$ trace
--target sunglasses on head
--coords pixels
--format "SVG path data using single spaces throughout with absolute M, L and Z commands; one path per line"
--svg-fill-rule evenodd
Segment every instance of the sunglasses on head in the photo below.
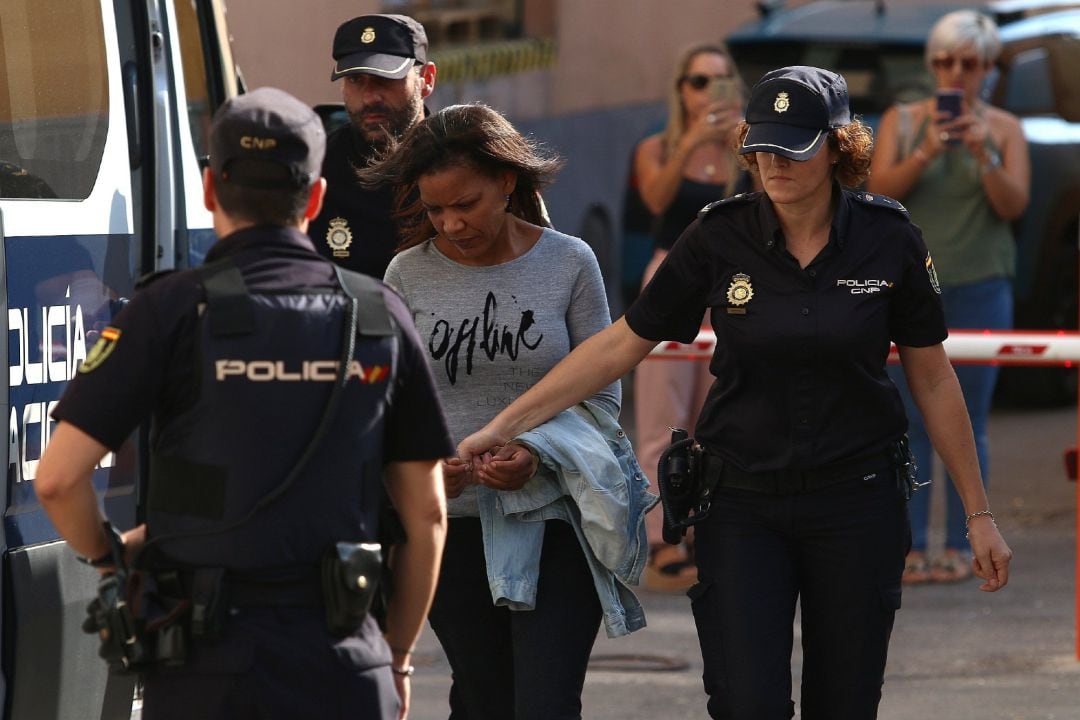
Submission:
M 981 67 L 983 64 L 979 58 L 970 56 L 960 58 L 952 55 L 945 55 L 932 58 L 931 65 L 934 69 L 943 70 L 952 70 L 958 63 L 964 72 L 971 72 Z
M 708 86 L 714 80 L 728 79 L 730 75 L 718 75 L 693 74 L 682 76 L 678 82 L 688 84 L 693 90 L 702 90 Z

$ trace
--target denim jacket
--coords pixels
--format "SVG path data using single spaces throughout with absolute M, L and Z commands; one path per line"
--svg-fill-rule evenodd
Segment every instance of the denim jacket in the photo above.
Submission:
M 660 499 L 648 492 L 648 482 L 639 467 L 629 441 L 615 419 L 599 405 L 588 401 L 561 413 L 535 429 L 515 438 L 536 450 L 542 463 L 535 476 L 518 491 L 497 491 L 478 486 L 478 496 L 489 582 L 495 604 L 522 611 L 534 608 L 545 519 L 560 519 L 570 523 L 582 544 L 604 613 L 605 631 L 610 638 L 624 635 L 646 626 L 644 612 L 628 585 L 637 585 L 649 552 L 643 517 Z

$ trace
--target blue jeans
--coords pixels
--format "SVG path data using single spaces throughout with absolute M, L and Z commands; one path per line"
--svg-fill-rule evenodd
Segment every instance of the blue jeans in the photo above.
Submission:
M 971 284 L 942 288 L 942 298 L 947 326 L 952 329 L 1011 329 L 1013 321 L 1013 304 L 1011 284 L 1009 278 L 995 278 Z M 989 475 L 989 452 L 987 426 L 998 368 L 990 365 L 958 365 L 955 369 L 965 400 L 972 426 L 983 483 L 987 482 Z M 931 444 L 921 417 L 915 405 L 900 365 L 889 365 L 888 372 L 901 393 L 908 419 L 910 444 L 918 465 L 919 480 L 924 482 L 931 479 L 933 457 Z M 965 535 L 965 512 L 959 496 L 946 472 L 945 483 L 946 549 L 965 549 L 967 545 Z M 930 488 L 923 488 L 912 495 L 909 507 L 912 535 L 912 550 L 925 552 L 927 544 L 929 517 Z

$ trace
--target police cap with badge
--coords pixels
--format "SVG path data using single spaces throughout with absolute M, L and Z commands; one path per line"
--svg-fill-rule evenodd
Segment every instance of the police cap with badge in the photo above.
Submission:
M 799 162 L 813 158 L 826 141 L 831 130 L 848 126 L 852 121 L 847 84 L 842 75 L 823 69 L 809 66 L 790 66 L 768 72 L 752 88 L 746 111 L 746 118 L 749 128 L 739 149 L 739 154 L 758 152 L 772 153 Z M 886 196 L 860 192 L 851 195 L 854 199 L 864 204 L 887 208 L 907 216 L 907 211 L 900 203 Z
M 739 150 L 740 154 L 755 152 L 768 152 L 797 161 L 804 161 L 813 157 L 825 141 L 831 129 L 848 126 L 851 120 L 846 82 L 842 76 L 833 72 L 809 66 L 791 66 L 767 72 L 753 87 L 746 109 L 746 121 L 750 127 Z
M 380 14 L 361 16 L 343 23 L 336 31 L 333 43 L 332 55 L 335 61 L 331 76 L 332 82 L 347 75 L 360 74 L 369 74 L 388 79 L 403 79 L 415 65 L 427 63 L 428 40 L 423 26 L 415 20 L 404 15 Z
M 282 90 L 264 87 L 228 100 L 215 114 L 210 131 L 210 166 L 216 180 L 221 183 L 263 189 L 308 187 L 319 176 L 326 145 L 326 136 L 320 119 L 309 106 Z

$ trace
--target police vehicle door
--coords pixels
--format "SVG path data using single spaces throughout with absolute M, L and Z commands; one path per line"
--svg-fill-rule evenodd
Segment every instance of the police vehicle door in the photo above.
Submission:
M 109 677 L 97 654 L 98 640 L 80 632 L 86 605 L 96 592 L 96 574 L 77 564 L 38 504 L 31 487 L 38 461 L 51 433 L 50 410 L 100 334 L 130 295 L 136 278 L 149 271 L 195 263 L 212 239 L 210 216 L 202 207 L 198 155 L 205 152 L 205 131 L 214 108 L 236 89 L 228 51 L 221 50 L 223 8 L 214 0 L 3 0 L 0 4 L 0 268 L 0 315 L 5 321 L 8 390 L 2 406 L 8 421 L 8 442 L 0 445 L 8 472 L 3 497 L 0 653 L 3 718 L 129 718 L 134 681 Z M 123 529 L 135 524 L 139 466 L 136 441 L 103 459 L 93 478 L 108 515 Z

